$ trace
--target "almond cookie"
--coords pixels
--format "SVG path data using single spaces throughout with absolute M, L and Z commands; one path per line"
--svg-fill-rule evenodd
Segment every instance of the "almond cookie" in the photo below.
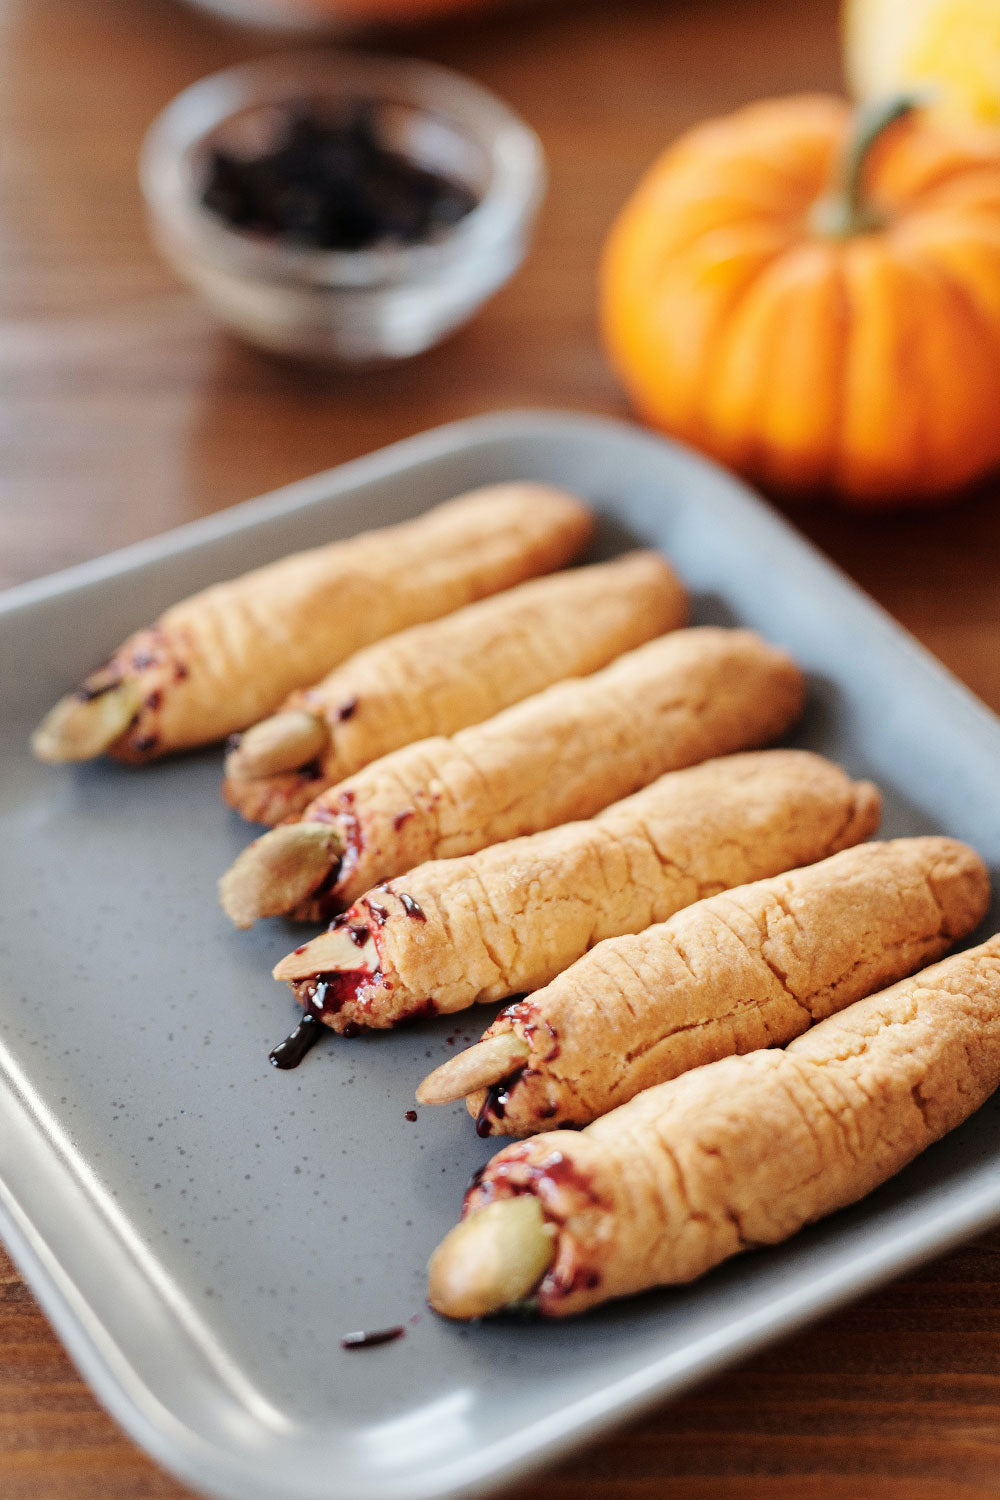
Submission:
M 787 1047 L 723 1059 L 651 1089 L 579 1132 L 556 1131 L 507 1147 L 490 1161 L 466 1196 L 464 1221 L 446 1238 L 431 1260 L 429 1300 L 438 1311 L 454 1318 L 477 1317 L 529 1299 L 544 1317 L 567 1316 L 607 1300 L 661 1285 L 688 1282 L 739 1251 L 779 1243 L 805 1225 L 865 1196 L 978 1109 L 1000 1084 L 1000 935 L 821 1021 Z
M 272 824 L 302 812 L 319 793 L 383 755 L 409 743 L 435 735 L 447 735 L 484 719 L 564 678 L 589 674 L 640 644 L 684 624 L 687 614 L 686 592 L 667 562 L 655 552 L 638 552 L 618 560 L 531 581 L 426 624 L 411 627 L 355 654 L 317 685 L 288 699 L 278 714 L 252 727 L 227 757 L 223 795 L 247 820 Z
M 274 711 L 293 689 L 308 686 L 357 649 L 419 621 L 431 619 L 567 562 L 588 542 L 594 525 L 590 512 L 574 497 L 548 486 L 523 483 L 489 487 L 448 502 L 411 521 L 299 553 L 203 591 L 167 610 L 153 626 L 130 637 L 107 663 L 53 709 L 32 738 L 35 755 L 46 761 L 86 760 L 105 752 L 136 764 L 169 752 L 216 741 Z
M 593 818 L 487 848 L 469 856 L 425 864 L 363 897 L 327 931 L 281 961 L 275 970 L 310 1012 L 338 1031 L 389 1027 L 413 1015 L 455 1011 L 540 988 L 603 939 L 641 930 L 716 892 L 817 860 L 872 835 L 880 815 L 880 795 L 869 782 L 854 783 L 838 766 L 806 751 L 772 750 L 733 755 L 669 774 Z
M 729 1054 L 785 1044 L 816 1021 L 933 960 L 977 926 L 989 904 L 989 877 L 977 853 L 960 842 L 938 836 L 859 845 L 808 867 L 739 887 L 698 902 L 645 932 L 601 943 L 547 986 L 501 1013 L 478 1045 L 448 1060 L 419 1089 L 422 1102 L 442 1102 L 466 1094 L 480 1134 L 525 1135 L 559 1124 L 583 1125 L 651 1086 Z
M 257 916 L 286 914 L 315 920 L 352 902 L 377 883 L 430 859 L 450 858 L 595 813 L 671 770 L 768 741 L 784 731 L 800 712 L 804 695 L 803 675 L 787 655 L 748 631 L 701 628 L 674 632 L 636 649 L 590 677 L 565 680 L 483 722 L 447 738 L 429 738 L 391 753 L 316 798 L 299 822 L 283 825 L 260 838 L 242 854 L 220 883 L 221 903 L 237 926 L 249 926 Z

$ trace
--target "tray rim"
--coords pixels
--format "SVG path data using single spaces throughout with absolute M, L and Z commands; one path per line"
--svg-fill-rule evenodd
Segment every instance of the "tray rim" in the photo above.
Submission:
M 604 416 L 556 410 L 517 409 L 449 422 L 239 504 L 73 566 L 0 592 L 0 618 L 118 578 L 146 565 L 190 551 L 336 498 L 337 493 L 395 476 L 410 467 L 500 441 L 536 436 L 560 443 L 581 432 L 599 433 L 640 446 L 673 449 L 753 510 L 755 524 L 809 556 L 886 645 L 936 679 L 956 707 L 985 731 L 1000 738 L 1000 719 L 937 658 L 747 484 L 693 450 L 628 423 Z M 945 1204 L 931 1223 L 899 1224 L 893 1234 L 807 1290 L 796 1290 L 693 1345 L 664 1357 L 485 1447 L 417 1475 L 414 1483 L 396 1476 L 364 1492 L 391 1500 L 428 1500 L 481 1493 L 507 1479 L 524 1476 L 624 1424 L 740 1359 L 1000 1222 L 1000 1183 L 965 1197 L 960 1205 Z M 121 1351 L 116 1372 L 113 1336 L 19 1203 L 7 1181 L 0 1176 L 0 1236 L 70 1356 L 95 1395 L 128 1434 L 171 1473 L 197 1490 L 229 1500 L 277 1500 L 273 1485 L 238 1463 L 232 1450 L 217 1444 L 207 1453 L 204 1439 L 168 1412 Z M 38 1130 L 37 1112 L 15 1086 L 2 1103 L 26 1129 Z M 72 1167 L 55 1152 L 55 1165 L 79 1188 Z

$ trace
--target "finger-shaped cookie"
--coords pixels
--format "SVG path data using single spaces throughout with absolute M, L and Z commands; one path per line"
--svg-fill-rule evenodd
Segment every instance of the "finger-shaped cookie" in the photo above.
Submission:
M 448 1012 L 540 988 L 603 939 L 643 929 L 716 892 L 815 861 L 872 835 L 878 824 L 881 798 L 869 782 L 854 783 L 838 766 L 806 751 L 771 750 L 732 755 L 669 774 L 597 816 L 479 851 L 469 856 L 422 865 L 362 898 L 331 929 L 280 961 L 274 977 L 289 981 L 303 1006 L 338 1031 L 363 1027 L 383 1028 L 428 1011 Z
M 465 1218 L 436 1251 L 430 1266 L 430 1304 L 455 1318 L 477 1317 L 531 1297 L 543 1316 L 566 1316 L 612 1298 L 660 1285 L 688 1282 L 739 1251 L 778 1243 L 813 1221 L 863 1197 L 975 1111 L 1000 1084 L 1000 937 L 993 937 L 823 1021 L 786 1047 L 722 1059 L 647 1091 L 580 1132 L 554 1131 L 508 1147 L 495 1156 L 466 1195 Z
M 142 762 L 168 752 L 218 740 L 274 711 L 293 689 L 308 686 L 361 646 L 565 564 L 592 535 L 593 517 L 579 501 L 552 486 L 524 483 L 487 487 L 441 505 L 412 521 L 303 552 L 210 588 L 168 609 L 153 626 L 130 637 L 104 666 L 54 708 L 33 736 L 33 750 L 43 761 L 87 760 L 106 751 L 123 761 Z
M 226 800 L 249 820 L 273 824 L 301 812 L 323 790 L 398 747 L 436 735 L 448 735 L 487 718 L 562 679 L 592 673 L 630 649 L 683 624 L 688 610 L 685 590 L 665 560 L 654 552 L 637 552 L 615 561 L 532 580 L 434 621 L 407 629 L 355 654 L 315 687 L 292 696 L 277 715 L 253 727 L 228 756 L 223 791 Z
M 592 814 L 670 770 L 764 742 L 780 734 L 800 712 L 804 693 L 803 676 L 787 655 L 748 631 L 703 628 L 675 632 L 641 647 L 589 677 L 567 680 L 449 738 L 425 739 L 382 758 L 315 799 L 301 821 L 274 829 L 246 849 L 220 883 L 222 904 L 237 926 L 248 926 L 258 916 L 288 913 L 312 918 L 349 903 L 378 883 L 430 859 L 453 857 Z
M 585 1124 L 651 1086 L 731 1053 L 785 1044 L 816 1021 L 933 960 L 978 924 L 989 905 L 989 878 L 980 858 L 969 846 L 947 838 L 925 837 L 852 847 L 816 864 L 711 896 L 634 936 L 611 939 L 599 945 L 543 989 L 503 1011 L 479 1044 L 447 1062 L 420 1087 L 423 1102 L 442 1102 L 466 1094 L 480 1134 L 525 1135 L 559 1124 Z

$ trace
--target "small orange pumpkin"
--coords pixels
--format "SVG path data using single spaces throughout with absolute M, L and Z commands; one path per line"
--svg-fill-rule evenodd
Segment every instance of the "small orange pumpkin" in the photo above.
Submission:
M 858 504 L 928 503 L 1000 464 L 1000 133 L 944 124 L 902 100 L 862 111 L 854 127 L 849 106 L 835 97 L 803 96 L 762 103 L 692 130 L 654 164 L 618 218 L 605 249 L 601 275 L 601 314 L 606 346 L 643 418 L 765 483 L 792 489 L 834 489 Z

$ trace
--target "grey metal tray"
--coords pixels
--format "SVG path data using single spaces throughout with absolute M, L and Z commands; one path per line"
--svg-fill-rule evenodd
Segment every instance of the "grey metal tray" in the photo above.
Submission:
M 404 1119 L 419 1077 L 486 1021 L 478 1012 L 371 1039 L 326 1039 L 294 1073 L 272 1071 L 266 1053 L 293 1022 L 293 1003 L 267 972 L 301 930 L 267 922 L 251 935 L 233 932 L 215 905 L 215 881 L 248 836 L 218 800 L 219 754 L 194 755 L 137 772 L 108 763 L 63 771 L 32 763 L 26 735 L 51 701 L 133 628 L 180 595 L 292 549 L 411 515 L 472 485 L 519 476 L 555 481 L 585 494 L 603 513 L 602 555 L 638 541 L 665 549 L 696 593 L 698 620 L 748 623 L 792 650 L 811 675 L 811 703 L 798 740 L 883 785 L 888 836 L 939 829 L 974 842 L 994 869 L 1000 862 L 1000 722 L 742 485 L 694 455 L 622 425 L 559 414 L 512 414 L 456 424 L 118 554 L 10 592 L 0 600 L 0 1074 L 0 1231 L 84 1375 L 132 1436 L 190 1485 L 232 1500 L 416 1500 L 484 1490 L 593 1436 L 788 1330 L 1000 1218 L 1000 1112 L 995 1101 L 877 1194 L 773 1251 L 742 1256 L 690 1288 L 651 1294 L 564 1324 L 503 1321 L 452 1327 L 425 1310 L 423 1265 L 455 1217 L 468 1176 L 490 1153 L 459 1106 Z M 405 1338 L 361 1353 L 341 1350 L 342 1333 L 404 1322 Z

